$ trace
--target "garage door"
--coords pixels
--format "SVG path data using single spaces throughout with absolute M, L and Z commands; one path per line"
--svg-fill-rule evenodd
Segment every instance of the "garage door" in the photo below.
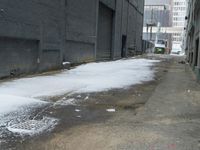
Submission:
M 0 38 L 0 69 L 1 67 L 0 73 L 0 77 L 1 77 L 18 74 L 29 72 L 33 72 L 36 71 L 37 67 L 38 49 L 38 41 L 32 40 L 27 40 L 7 38 Z
M 97 60 L 107 60 L 111 59 L 112 40 L 112 35 L 113 15 L 113 11 L 105 5 L 101 3 L 99 5 L 99 11 L 98 26 L 98 30 L 97 47 Z

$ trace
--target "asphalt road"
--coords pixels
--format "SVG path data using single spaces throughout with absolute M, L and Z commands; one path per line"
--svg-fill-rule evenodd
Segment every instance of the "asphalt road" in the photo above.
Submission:
M 179 63 L 182 58 L 180 57 L 173 58 L 169 57 L 161 57 L 163 61 L 153 68 L 157 70 L 156 76 L 154 81 L 149 82 L 126 89 L 119 89 L 106 92 L 76 95 L 72 95 L 69 97 L 75 97 L 78 99 L 85 99 L 80 103 L 69 106 L 47 107 L 42 112 L 38 110 L 37 117 L 48 115 L 60 119 L 59 123 L 54 130 L 41 135 L 37 135 L 32 137 L 23 137 L 13 138 L 11 135 L 7 140 L 6 144 L 1 144 L 1 149 L 34 150 L 200 150 L 200 86 L 196 81 L 193 74 L 188 65 Z M 107 109 L 116 110 L 113 112 L 106 111 Z

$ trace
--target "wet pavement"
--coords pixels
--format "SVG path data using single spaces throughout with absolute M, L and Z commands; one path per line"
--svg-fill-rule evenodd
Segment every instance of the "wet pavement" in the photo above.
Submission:
M 0 138 L 0 149 L 21 150 L 103 150 L 101 149 L 117 150 L 196 150 L 200 149 L 200 85 L 197 84 L 192 72 L 188 66 L 180 63 L 181 57 L 174 58 L 167 56 L 158 57 L 164 61 L 155 66 L 156 72 L 155 80 L 153 81 L 130 87 L 126 89 L 114 89 L 110 91 L 95 93 L 78 94 L 70 95 L 67 94 L 59 97 L 47 98 L 52 103 L 33 109 L 29 116 L 25 116 L 20 118 L 27 118 L 41 121 L 47 118 L 56 118 L 54 126 L 47 128 L 44 132 L 31 135 L 21 135 L 8 131 L 3 125 L 1 128 L 2 135 Z M 155 59 L 155 56 L 148 56 L 148 57 Z

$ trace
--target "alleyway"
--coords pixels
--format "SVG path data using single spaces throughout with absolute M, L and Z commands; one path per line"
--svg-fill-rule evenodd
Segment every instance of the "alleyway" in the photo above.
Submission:
M 51 108 L 46 108 L 38 117 L 50 114 L 56 118 L 59 117 L 60 121 L 54 130 L 44 134 L 36 136 L 28 136 L 12 138 L 8 139 L 8 141 L 13 141 L 8 144 L 4 144 L 1 138 L 2 148 L 0 149 L 12 148 L 22 150 L 107 150 L 190 150 L 198 150 L 200 146 L 200 85 L 196 81 L 190 68 L 186 64 L 178 63 L 184 58 L 178 57 L 171 57 L 167 56 L 162 58 L 162 62 L 153 67 L 157 70 L 155 80 L 146 82 L 145 83 L 133 86 L 127 89 L 123 89 L 111 90 L 107 92 L 100 92 L 88 95 L 87 94 L 73 95 L 79 98 L 86 98 L 86 100 L 81 102 L 76 105 L 64 106 L 66 107 L 59 106 Z
M 43 1 L 35 0 L 22 1 L 18 0 L 0 0 L 0 150 L 200 150 L 200 38 L 199 34 L 200 28 L 200 0 L 58 0 L 47 0 Z

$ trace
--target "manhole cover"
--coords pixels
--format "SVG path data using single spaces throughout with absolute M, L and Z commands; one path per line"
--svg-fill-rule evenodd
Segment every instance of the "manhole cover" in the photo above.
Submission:
M 8 130 L 15 133 L 26 134 L 36 134 L 48 129 L 49 129 L 55 126 L 57 121 L 57 119 L 51 118 L 45 118 L 41 120 L 29 120 L 21 123 L 10 125 L 12 126 L 7 127 Z

